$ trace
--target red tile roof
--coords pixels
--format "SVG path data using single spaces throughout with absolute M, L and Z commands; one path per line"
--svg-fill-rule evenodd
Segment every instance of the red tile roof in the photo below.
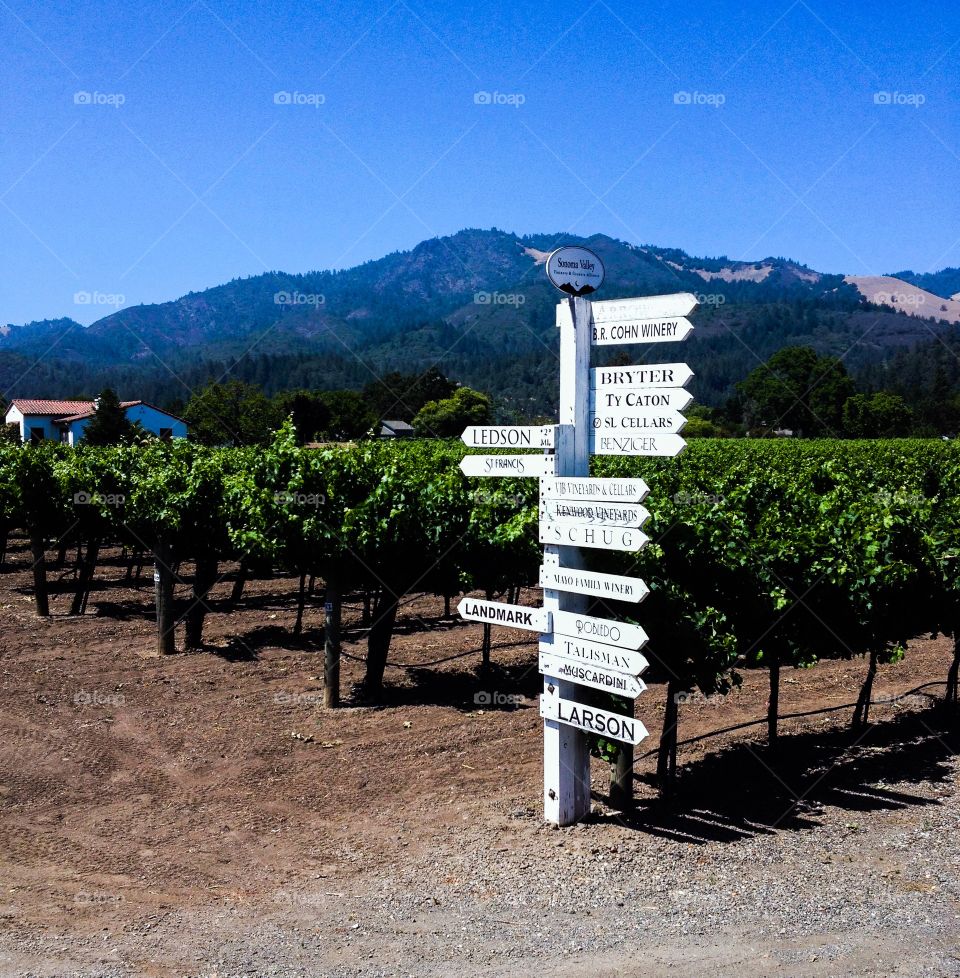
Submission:
M 31 399 L 15 399 L 11 400 L 11 406 L 15 406 L 25 415 L 50 415 L 59 416 L 91 411 L 93 407 L 93 401 L 53 400 Z
M 54 419 L 58 423 L 67 423 L 92 417 L 95 412 L 93 402 L 89 402 L 84 410 Z M 121 408 L 125 409 L 143 403 L 142 401 L 124 401 L 120 403 Z M 86 402 L 78 402 L 82 405 Z
M 120 401 L 121 408 L 126 409 L 140 405 L 148 407 L 174 420 L 183 422 L 183 419 L 148 402 L 142 400 Z M 95 412 L 91 401 L 89 408 L 78 413 L 56 418 L 54 423 L 70 423 L 92 417 Z

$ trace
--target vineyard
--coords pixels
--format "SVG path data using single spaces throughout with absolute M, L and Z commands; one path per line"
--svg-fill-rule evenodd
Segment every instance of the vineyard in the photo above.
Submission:
M 354 597 L 363 603 L 367 645 L 364 682 L 354 693 L 357 703 L 380 699 L 398 608 L 414 594 L 441 595 L 448 602 L 462 592 L 516 596 L 536 585 L 540 556 L 536 533 L 538 486 L 536 479 L 466 480 L 457 468 L 465 450 L 454 442 L 363 443 L 314 449 L 298 448 L 288 424 L 265 449 L 209 449 L 182 442 L 111 448 L 4 447 L 0 456 L 0 513 L 4 540 L 19 531 L 30 539 L 36 613 L 50 615 L 49 568 L 70 568 L 73 590 L 56 613 L 86 614 L 101 551 L 123 546 L 132 573 L 152 564 L 159 653 L 202 648 L 210 588 L 225 578 L 233 581 L 232 603 L 241 602 L 247 581 L 279 573 L 296 577 L 299 597 L 289 616 L 290 630 L 300 633 L 306 609 Z M 668 692 L 658 770 L 664 784 L 675 769 L 678 712 L 686 694 L 721 694 L 738 685 L 745 670 L 762 669 L 769 673 L 768 737 L 776 740 L 780 676 L 787 667 L 807 669 L 822 660 L 864 658 L 864 682 L 851 722 L 866 726 L 877 667 L 906 655 L 907 640 L 922 634 L 960 635 L 960 454 L 951 442 L 910 440 L 877 442 L 694 442 L 678 459 L 594 458 L 593 475 L 641 477 L 649 484 L 649 546 L 638 554 L 600 553 L 595 568 L 640 576 L 651 591 L 642 605 L 595 607 L 593 612 L 639 622 L 651 637 L 643 652 Z M 945 702 L 957 704 L 960 641 L 944 669 Z M 491 647 L 487 625 L 480 668 L 489 666 Z M 598 741 L 596 751 L 612 758 L 614 745 Z

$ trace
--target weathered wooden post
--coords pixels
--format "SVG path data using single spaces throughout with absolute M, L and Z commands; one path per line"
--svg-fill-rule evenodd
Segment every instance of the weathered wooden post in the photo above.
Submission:
M 591 811 L 589 734 L 599 735 L 625 744 L 611 787 L 611 801 L 625 809 L 633 803 L 633 747 L 649 734 L 632 709 L 621 715 L 577 701 L 578 688 L 584 686 L 635 700 L 646 687 L 638 677 L 649 665 L 639 651 L 648 639 L 640 626 L 585 615 L 590 597 L 638 604 L 649 592 L 641 579 L 586 570 L 584 548 L 637 552 L 649 541 L 640 529 L 649 515 L 641 504 L 648 490 L 642 479 L 590 478 L 589 455 L 676 456 L 686 445 L 678 434 L 686 419 L 679 413 L 693 398 L 683 389 L 693 375 L 686 363 L 590 369 L 590 352 L 593 345 L 676 341 L 686 338 L 693 326 L 684 318 L 697 304 L 690 293 L 593 302 L 584 298 L 602 285 L 604 270 L 599 258 L 584 247 L 563 247 L 550 254 L 545 265 L 549 280 L 568 296 L 557 308 L 560 348 L 559 424 L 554 426 L 472 426 L 463 433 L 463 442 L 472 447 L 542 448 L 544 455 L 467 455 L 460 464 L 465 476 L 540 476 L 539 540 L 545 547 L 539 582 L 544 590 L 542 609 L 465 598 L 457 609 L 465 619 L 541 631 L 538 666 L 545 679 L 539 709 L 544 722 L 544 817 L 560 827 L 582 819 Z
M 340 632 L 341 616 L 341 601 L 339 591 L 328 586 L 326 590 L 324 609 L 324 673 L 323 704 L 324 708 L 337 708 L 340 702 L 340 678 L 341 644 Z

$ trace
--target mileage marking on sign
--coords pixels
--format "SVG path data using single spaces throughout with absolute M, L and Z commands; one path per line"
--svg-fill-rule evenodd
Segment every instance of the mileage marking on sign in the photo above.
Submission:
M 471 447 L 551 449 L 554 447 L 555 435 L 555 426 L 551 425 L 541 426 L 467 426 L 461 437 L 463 443 Z

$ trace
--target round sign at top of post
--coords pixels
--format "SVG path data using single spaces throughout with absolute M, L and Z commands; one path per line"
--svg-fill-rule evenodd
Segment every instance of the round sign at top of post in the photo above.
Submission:
M 575 246 L 564 246 L 552 252 L 546 260 L 546 273 L 551 283 L 565 294 L 573 296 L 585 296 L 598 290 L 604 279 L 604 266 L 598 256 L 588 249 Z

